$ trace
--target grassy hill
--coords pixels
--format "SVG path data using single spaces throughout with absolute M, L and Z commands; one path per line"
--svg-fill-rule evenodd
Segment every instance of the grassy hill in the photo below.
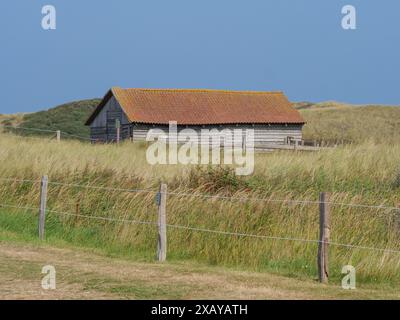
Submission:
M 361 143 L 367 141 L 374 141 L 380 143 L 388 143 L 392 144 L 400 141 L 400 106 L 368 105 L 352 105 L 335 102 L 326 102 L 314 104 L 307 102 L 301 102 L 294 105 L 301 113 L 307 122 L 304 128 L 303 135 L 305 139 L 324 141 L 330 143 Z
M 44 130 L 60 130 L 66 133 L 84 137 L 89 137 L 89 128 L 83 124 L 100 101 L 100 99 L 92 99 L 88 100 L 84 100 L 67 103 L 47 110 L 19 115 L 0 116 L 0 123 L 4 126 L 14 126 L 17 128 L 26 128 Z M 32 135 L 38 135 L 49 136 L 49 132 L 43 132 L 32 130 L 10 129 L 8 130 L 20 134 L 29 136 Z

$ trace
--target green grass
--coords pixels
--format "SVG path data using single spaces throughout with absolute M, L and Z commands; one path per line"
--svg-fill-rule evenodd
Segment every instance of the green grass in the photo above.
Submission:
M 134 246 L 128 243 L 124 243 L 113 241 L 114 236 L 113 231 L 115 224 L 111 223 L 101 225 L 94 223 L 90 224 L 78 225 L 62 219 L 59 216 L 48 214 L 46 221 L 46 232 L 45 243 L 61 246 L 70 246 L 79 247 L 101 252 L 109 256 L 126 257 L 140 261 L 153 261 L 155 256 L 154 249 L 157 245 L 156 241 L 150 241 L 143 247 Z M 15 241 L 39 243 L 44 243 L 38 240 L 38 223 L 36 215 L 29 211 L 13 211 L 1 209 L 0 212 L 0 240 L 6 241 L 11 239 Z M 148 232 L 149 230 L 144 229 L 140 232 Z

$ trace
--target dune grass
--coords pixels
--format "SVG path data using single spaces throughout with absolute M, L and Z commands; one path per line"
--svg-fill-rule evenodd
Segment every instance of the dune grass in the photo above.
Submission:
M 31 180 L 35 182 L 0 181 L 1 203 L 38 208 L 39 180 L 42 174 L 48 174 L 50 182 L 145 190 L 141 192 L 125 192 L 118 190 L 103 190 L 49 183 L 48 206 L 49 211 L 47 216 L 46 241 L 91 248 L 115 256 L 121 256 L 153 262 L 156 253 L 157 227 L 151 224 L 122 223 L 114 221 L 96 220 L 64 213 L 153 222 L 157 221 L 155 194 L 161 181 L 168 183 L 169 192 L 167 206 L 168 224 L 257 235 L 318 240 L 318 194 L 322 191 L 330 192 L 332 201 L 339 204 L 331 207 L 332 223 L 332 242 L 400 250 L 400 223 L 398 210 L 344 206 L 343 203 L 376 205 L 398 207 L 400 203 L 400 144 L 387 145 L 370 141 L 357 145 L 348 145 L 313 153 L 289 152 L 276 152 L 269 154 L 256 154 L 255 173 L 248 177 L 237 177 L 229 167 L 220 167 L 168 165 L 150 166 L 145 159 L 145 145 L 126 142 L 119 145 L 93 145 L 72 141 L 57 142 L 40 139 L 19 137 L 4 133 L 0 137 L 0 177 L 12 177 Z M 242 269 L 263 270 L 299 277 L 316 278 L 317 243 L 276 239 L 262 239 L 209 233 L 176 228 L 170 226 L 168 230 L 168 260 L 187 260 Z M 341 279 L 341 267 L 349 263 L 356 267 L 358 281 L 368 283 L 389 283 L 400 286 L 400 254 L 331 245 L 330 256 L 331 279 Z M 3 208 L 1 212 L 1 237 L 32 241 L 36 236 L 36 210 Z M 261 198 L 265 201 L 202 198 L 203 193 L 238 198 Z M 266 201 L 300 199 L 311 203 L 293 203 Z
M 335 103 L 322 103 L 303 108 L 299 106 L 299 110 L 307 123 L 304 128 L 303 138 L 331 144 L 354 143 L 363 143 L 367 141 L 374 141 L 378 143 L 397 144 L 400 140 L 400 107 L 390 106 L 358 106 Z

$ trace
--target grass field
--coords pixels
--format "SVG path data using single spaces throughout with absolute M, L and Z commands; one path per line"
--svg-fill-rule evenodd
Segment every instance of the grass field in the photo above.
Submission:
M 317 240 L 318 236 L 318 194 L 322 191 L 331 192 L 331 201 L 338 204 L 331 206 L 332 223 L 331 242 L 384 249 L 400 250 L 400 211 L 382 208 L 354 207 L 345 204 L 358 204 L 375 206 L 400 207 L 400 155 L 399 130 L 400 108 L 392 107 L 352 106 L 330 103 L 317 105 L 297 105 L 308 122 L 305 128 L 305 138 L 346 144 L 312 153 L 284 151 L 256 155 L 254 174 L 248 177 L 235 176 L 229 167 L 204 167 L 173 165 L 150 166 L 145 159 L 146 144 L 94 145 L 65 139 L 60 143 L 44 138 L 22 137 L 4 133 L 0 135 L 0 176 L 32 180 L 36 182 L 0 181 L 0 202 L 14 206 L 31 207 L 36 209 L 2 208 L 0 216 L 0 239 L 5 242 L 35 243 L 37 235 L 38 180 L 45 173 L 51 182 L 131 189 L 136 188 L 148 190 L 140 193 L 85 188 L 56 184 L 49 184 L 48 208 L 55 211 L 79 214 L 70 216 L 48 211 L 46 225 L 46 245 L 64 248 L 77 247 L 111 257 L 125 259 L 139 263 L 154 263 L 157 241 L 157 228 L 153 225 L 142 225 L 90 219 L 84 216 L 98 216 L 106 218 L 157 222 L 155 195 L 161 181 L 167 183 L 170 193 L 167 203 L 167 218 L 169 224 L 222 231 L 274 237 Z M 168 263 L 199 264 L 249 272 L 259 272 L 312 281 L 316 278 L 317 243 L 276 239 L 262 239 L 210 233 L 169 227 L 168 232 Z M 358 284 L 365 287 L 384 290 L 400 287 L 400 253 L 332 245 L 330 249 L 330 281 L 338 285 L 342 277 L 341 268 L 348 263 L 356 267 Z M 202 194 L 251 199 L 238 201 L 202 198 Z M 300 203 L 273 202 L 277 200 L 306 200 Z
M 400 205 L 400 146 L 370 143 L 344 146 L 315 153 L 276 152 L 256 155 L 256 168 L 254 176 L 239 178 L 227 168 L 206 168 L 171 166 L 149 166 L 144 157 L 144 145 L 127 143 L 119 145 L 92 145 L 71 141 L 57 142 L 38 139 L 24 139 L 10 135 L 1 135 L 0 140 L 0 176 L 38 180 L 42 174 L 48 174 L 50 180 L 71 184 L 86 184 L 98 186 L 157 190 L 161 181 L 168 183 L 170 192 L 186 194 L 168 196 L 168 223 L 224 231 L 273 236 L 307 239 L 318 239 L 318 203 L 293 204 L 255 201 L 232 201 L 221 199 L 203 199 L 195 194 L 214 194 L 226 196 L 273 199 L 298 199 L 316 201 L 320 191 L 332 192 L 332 201 L 342 203 L 396 206 Z M 316 244 L 297 241 L 269 240 L 215 234 L 168 228 L 168 261 L 188 261 L 248 270 L 270 272 L 293 277 L 306 277 L 313 280 L 316 276 Z M 98 250 L 110 256 L 130 258 L 147 262 L 154 261 L 157 235 L 154 225 L 138 225 L 88 219 L 49 212 L 47 218 L 46 241 L 51 244 L 71 245 Z M 156 222 L 157 214 L 154 192 L 128 193 L 49 184 L 48 206 L 50 210 L 121 219 L 129 219 Z M 371 208 L 356 208 L 340 205 L 332 207 L 332 242 L 400 250 L 399 231 L 397 211 Z M 332 246 L 330 253 L 331 280 L 340 281 L 342 265 L 351 264 L 356 267 L 358 282 L 364 284 L 399 285 L 400 254 Z M 37 237 L 37 211 L 2 209 L 0 227 L 18 239 L 30 242 Z M 0 195 L 3 203 L 38 208 L 39 183 L 3 182 L 0 186 Z
M 83 124 L 100 101 L 100 99 L 91 99 L 89 100 L 84 100 L 67 103 L 50 109 L 32 113 L 8 115 L 0 115 L 0 124 L 7 127 L 6 131 L 12 132 L 19 135 L 28 136 L 39 136 L 46 137 L 50 134 L 46 131 L 42 132 L 39 130 L 51 130 L 55 131 L 59 130 L 67 134 L 85 137 L 89 138 L 89 128 Z M 34 130 L 30 130 L 16 129 L 18 128 L 23 128 L 36 129 Z

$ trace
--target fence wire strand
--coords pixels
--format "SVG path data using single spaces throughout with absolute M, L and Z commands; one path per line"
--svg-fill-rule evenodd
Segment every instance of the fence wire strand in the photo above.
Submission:
M 18 127 L 6 125 L 0 125 L 1 128 L 4 128 L 16 130 L 21 130 L 39 132 L 52 133 L 56 134 L 59 131 L 61 135 L 63 135 L 71 137 L 88 141 L 92 141 L 95 139 L 91 139 L 91 138 L 78 135 L 72 134 L 59 130 L 44 129 L 36 128 L 22 127 Z
M 119 188 L 107 187 L 88 185 L 74 184 L 70 184 L 58 182 L 53 182 L 49 181 L 48 183 L 49 185 L 68 186 L 81 188 L 85 188 L 101 190 L 112 191 L 130 192 L 135 193 L 133 192 L 139 193 L 143 192 L 148 193 L 153 193 L 155 194 L 159 192 L 152 189 L 131 189 Z
M 40 209 L 38 208 L 31 207 L 25 206 L 20 206 L 9 204 L 0 204 L 0 207 L 9 208 L 21 209 L 38 211 Z
M 192 193 L 194 194 L 175 192 L 167 192 L 168 195 L 182 196 L 189 197 L 197 197 L 211 199 L 220 199 L 232 201 L 249 201 L 279 203 L 300 204 L 298 205 L 305 204 L 320 204 L 322 201 L 310 200 L 281 199 L 260 198 L 250 197 L 238 197 L 224 196 L 214 195 L 200 194 Z M 338 202 L 330 201 L 325 201 L 324 204 L 329 204 L 335 206 L 343 206 L 363 208 L 379 209 L 396 210 L 400 211 L 400 207 L 393 207 L 378 205 L 355 204 Z
M 58 131 L 56 130 L 44 129 L 34 128 L 22 127 L 18 127 L 6 125 L 0 125 L 1 128 L 7 128 L 17 130 L 22 130 L 33 131 L 40 132 L 55 133 Z
M 124 223 L 143 224 L 154 225 L 158 225 L 158 223 L 157 222 L 147 221 L 134 220 L 126 219 L 119 219 L 107 217 L 99 216 L 84 215 L 82 214 L 73 213 L 61 211 L 56 210 L 46 209 L 46 212 L 48 212 L 62 215 L 75 216 L 84 218 L 100 220 L 116 222 Z
M 358 245 L 341 243 L 332 241 L 326 241 L 311 239 L 298 238 L 294 237 L 272 236 L 260 235 L 244 233 L 225 231 L 187 226 L 172 224 L 166 224 L 167 227 L 171 228 L 202 232 L 224 235 L 254 238 L 271 240 L 292 241 L 302 242 L 306 243 L 325 244 L 335 246 L 366 250 L 377 251 L 387 253 L 400 253 L 400 250 Z M 114 222 L 124 223 L 141 224 L 158 226 L 159 222 L 124 219 L 119 219 L 101 216 L 93 216 L 61 211 L 49 209 L 46 209 L 46 212 L 69 216 L 75 216 L 90 219 L 100 220 Z M 5 207 L 29 210 L 38 210 L 37 208 L 7 204 L 0 204 L 0 207 Z
M 12 182 L 27 183 L 39 183 L 42 181 L 38 180 L 25 179 L 15 178 L 0 178 L 0 181 L 8 182 Z
M 299 205 L 304 204 L 312 204 L 314 205 L 322 203 L 316 200 L 307 200 L 285 199 L 258 198 L 254 197 L 239 197 L 229 196 L 213 195 L 193 193 L 175 192 L 166 192 L 167 195 L 187 197 L 195 197 L 209 199 L 218 199 L 232 201 L 252 201 L 256 202 L 279 203 L 283 203 Z M 133 189 L 109 187 L 98 186 L 92 185 L 72 184 L 53 181 L 48 181 L 49 186 L 50 185 L 69 186 L 74 187 L 102 190 L 110 191 L 133 192 L 144 192 L 156 194 L 160 192 L 153 189 Z M 356 204 L 330 201 L 325 201 L 324 203 L 334 206 L 343 206 L 359 208 L 394 211 L 400 211 L 400 207 L 397 207 L 378 205 Z M 40 180 L 23 179 L 7 177 L 0 177 L 0 181 L 28 183 L 39 183 Z
M 100 190 L 111 191 L 130 192 L 134 193 L 135 192 L 139 193 L 142 192 L 153 193 L 155 194 L 159 192 L 153 189 L 135 189 L 119 188 L 107 187 L 90 185 L 76 184 L 72 184 L 53 181 L 48 181 L 48 185 L 66 186 L 82 188 L 95 189 Z M 0 178 L 0 181 L 12 182 L 29 183 L 39 183 L 42 181 L 38 180 L 23 179 L 9 178 Z

